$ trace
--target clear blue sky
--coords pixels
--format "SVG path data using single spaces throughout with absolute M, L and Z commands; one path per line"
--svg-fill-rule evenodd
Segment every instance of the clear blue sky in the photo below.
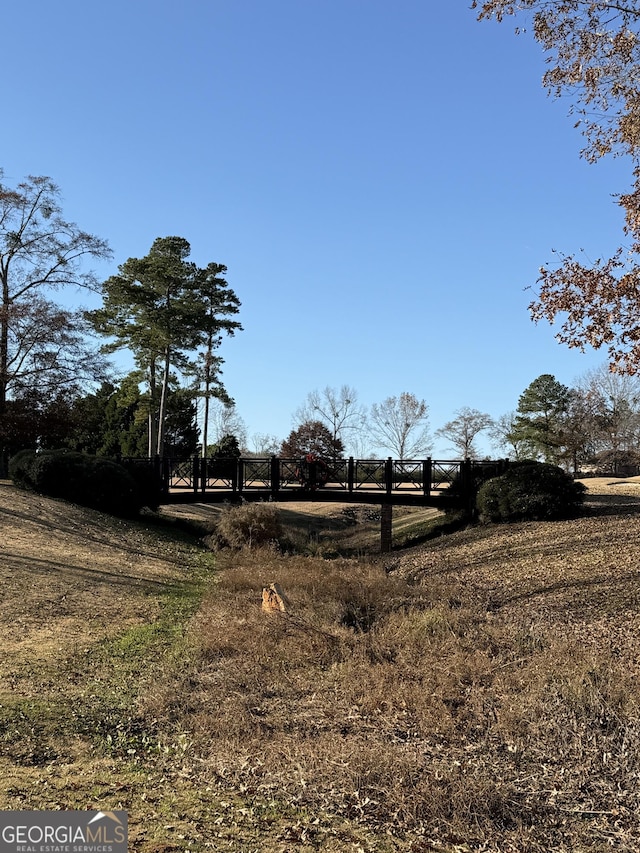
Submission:
M 51 176 L 61 187 L 66 216 L 111 243 L 115 260 L 97 271 L 106 278 L 129 256 L 144 256 L 157 236 L 180 235 L 191 242 L 193 261 L 226 263 L 229 283 L 242 302 L 243 331 L 223 345 L 224 381 L 250 431 L 287 436 L 293 413 L 313 388 L 354 386 L 365 406 L 407 390 L 428 401 L 432 430 L 442 426 L 460 406 L 470 406 L 497 416 L 515 408 L 521 391 L 538 375 L 550 372 L 567 385 L 606 359 L 603 353 L 578 354 L 557 344 L 548 325 L 534 326 L 526 310 L 540 265 L 551 259 L 553 248 L 599 257 L 611 253 L 621 239 L 622 216 L 611 195 L 630 188 L 630 166 L 622 160 L 590 166 L 578 157 L 583 140 L 567 116 L 568 102 L 550 100 L 540 86 L 544 57 L 530 36 L 514 36 L 514 23 L 477 23 L 467 0 L 397 0 L 181 0 L 115 0 L 100 4 L 67 0 L 25 0 L 3 8 L 2 164 L 8 184 L 30 174 Z M 446 442 L 437 442 L 434 455 L 445 455 Z

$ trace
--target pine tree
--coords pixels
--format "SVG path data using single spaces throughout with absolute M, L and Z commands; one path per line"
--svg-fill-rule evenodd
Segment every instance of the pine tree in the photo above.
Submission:
M 520 396 L 513 431 L 510 440 L 522 442 L 531 458 L 541 458 L 546 462 L 557 463 L 563 451 L 565 420 L 570 398 L 570 392 L 568 388 L 557 381 L 553 375 L 543 374 L 534 380 Z
M 225 268 L 214 263 L 202 270 L 188 260 L 191 251 L 189 243 L 181 237 L 156 238 L 148 255 L 141 259 L 131 258 L 120 266 L 118 275 L 113 276 L 103 283 L 103 307 L 86 314 L 95 330 L 113 339 L 104 348 L 108 353 L 126 347 L 132 351 L 138 367 L 144 371 L 148 389 L 148 454 L 164 454 L 169 390 L 173 371 L 194 372 L 193 358 L 199 347 L 204 347 L 207 354 L 206 394 L 215 384 L 218 394 L 227 396 L 218 376 L 222 359 L 213 356 L 213 352 L 220 343 L 223 333 L 232 335 L 241 325 L 228 317 L 238 312 L 239 301 L 219 274 Z

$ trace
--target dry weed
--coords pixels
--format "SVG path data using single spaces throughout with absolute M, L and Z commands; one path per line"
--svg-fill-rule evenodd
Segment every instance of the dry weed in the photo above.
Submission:
M 601 849 L 604 844 L 627 843 L 640 808 L 635 757 L 639 743 L 638 688 L 620 637 L 612 651 L 567 630 L 566 617 L 551 605 L 544 619 L 533 619 L 527 607 L 513 605 L 515 577 L 506 576 L 498 586 L 496 574 L 440 571 L 423 551 L 422 566 L 388 576 L 381 567 L 345 560 L 329 561 L 280 555 L 270 550 L 228 558 L 220 578 L 192 624 L 191 636 L 199 651 L 197 668 L 188 674 L 188 689 L 168 689 L 146 697 L 155 717 L 173 716 L 194 735 L 199 772 L 207 783 L 233 788 L 257 799 L 286 801 L 317 813 L 328 813 L 400 836 L 436 837 L 491 850 Z M 260 611 L 260 590 L 277 580 L 292 603 L 288 613 L 267 616 Z M 523 579 L 531 597 L 546 580 L 530 568 Z M 467 538 L 466 559 L 478 570 L 481 558 Z M 443 545 L 431 552 L 456 560 Z M 573 564 L 573 581 L 581 592 L 578 568 Z M 518 537 L 508 546 L 519 560 Z
M 236 549 L 246 548 L 250 549 L 264 546 L 270 543 L 277 543 L 282 535 L 282 527 L 277 509 L 274 505 L 265 503 L 248 503 L 243 505 L 225 507 L 218 517 L 215 533 L 205 538 L 205 542 L 215 550 L 221 547 L 228 547 Z

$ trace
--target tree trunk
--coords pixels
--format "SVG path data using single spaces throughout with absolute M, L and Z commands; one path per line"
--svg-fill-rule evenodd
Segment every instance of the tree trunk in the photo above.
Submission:
M 3 281 L 3 294 L 2 303 L 0 306 L 0 424 L 4 418 L 6 411 L 7 390 L 8 380 L 8 335 L 9 313 L 10 301 L 7 281 L 5 277 Z M 2 442 L 0 440 L 0 478 L 4 478 L 8 475 L 7 468 L 7 451 Z
M 204 413 L 202 437 L 202 458 L 206 458 L 208 442 L 208 429 L 210 406 L 211 369 L 211 343 L 209 340 L 209 346 L 205 358 L 204 387 Z
M 161 395 L 158 418 L 157 455 L 164 456 L 165 446 L 165 424 L 168 389 L 170 369 L 170 348 L 168 345 L 165 350 L 165 359 L 162 384 L 161 389 Z
M 152 359 L 149 365 L 149 404 L 148 427 L 148 453 L 149 457 L 155 456 L 157 445 L 156 421 L 155 412 L 156 382 L 155 376 L 156 370 L 155 359 Z
M 5 278 L 2 287 L 2 303 L 0 307 L 0 416 L 4 413 L 7 396 L 8 374 L 8 343 L 9 311 L 11 302 L 9 296 L 8 284 Z
M 210 403 L 208 389 L 207 385 L 205 385 L 204 408 L 203 422 L 202 439 L 202 459 L 206 458 L 208 442 L 208 427 Z

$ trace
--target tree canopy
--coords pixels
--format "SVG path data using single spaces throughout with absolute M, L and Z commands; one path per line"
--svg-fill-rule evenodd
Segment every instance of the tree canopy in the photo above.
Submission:
M 379 447 L 387 449 L 397 458 L 401 460 L 427 455 L 432 445 L 429 434 L 428 419 L 428 407 L 425 401 L 418 398 L 410 392 L 403 392 L 397 396 L 388 397 L 379 404 L 373 404 L 370 410 L 368 428 L 372 439 Z
M 331 433 L 334 441 L 341 441 L 344 447 L 362 430 L 365 419 L 364 409 L 359 403 L 356 389 L 345 384 L 338 389 L 327 386 L 321 391 L 315 390 L 309 393 L 304 403 L 295 413 L 295 420 L 299 424 L 317 420 L 324 424 Z
M 297 429 L 293 430 L 282 444 L 280 450 L 280 455 L 285 458 L 297 459 L 312 454 L 322 460 L 332 460 L 341 457 L 344 451 L 344 447 L 340 439 L 336 439 L 326 425 L 317 419 L 301 424 Z
M 545 265 L 540 272 L 538 295 L 529 306 L 533 320 L 561 321 L 557 339 L 572 348 L 606 348 L 612 370 L 633 375 L 640 371 L 640 0 L 478 0 L 474 0 L 472 7 L 477 9 L 479 18 L 494 18 L 499 21 L 511 15 L 530 23 L 533 34 L 544 50 L 548 67 L 542 82 L 551 94 L 568 98 L 573 116 L 587 139 L 582 155 L 592 162 L 606 155 L 626 155 L 631 158 L 634 181 L 631 191 L 617 195 L 617 199 L 625 214 L 625 243 L 608 258 L 585 263 L 571 254 L 557 252 L 557 263 Z
M 144 258 L 131 258 L 119 267 L 119 273 L 105 281 L 102 287 L 103 307 L 86 314 L 95 330 L 113 340 L 103 348 L 109 352 L 126 346 L 133 352 L 137 365 L 145 371 L 149 394 L 149 455 L 164 453 L 168 395 L 173 371 L 197 373 L 197 365 L 193 357 L 199 347 L 204 350 L 206 395 L 210 395 L 214 386 L 219 396 L 229 399 L 219 379 L 221 359 L 213 354 L 224 333 L 231 335 L 241 327 L 240 323 L 230 318 L 238 312 L 240 302 L 220 274 L 226 268 L 213 263 L 201 269 L 188 259 L 191 251 L 189 243 L 182 237 L 157 238 Z
M 83 334 L 84 326 L 77 312 L 61 308 L 51 300 L 51 294 L 62 289 L 75 288 L 96 289 L 96 276 L 83 265 L 87 259 L 108 259 L 111 254 L 107 242 L 84 231 L 63 217 L 59 188 L 49 177 L 30 176 L 14 187 L 7 186 L 0 168 L 0 416 L 3 412 L 8 396 L 18 389 L 22 393 L 37 385 L 39 393 L 48 388 L 55 395 L 61 387 L 85 378 L 94 379 L 104 374 L 104 363 L 91 348 Z
M 640 0 L 472 0 L 472 8 L 477 9 L 479 19 L 494 18 L 501 22 L 505 16 L 517 16 L 523 23 L 516 32 L 525 32 L 530 29 L 545 53 L 548 68 L 543 77 L 543 84 L 551 94 L 570 98 L 570 110 L 585 135 L 587 145 L 582 154 L 592 161 L 610 153 L 628 153 L 636 156 L 640 139 L 640 94 L 638 90 L 640 75 L 640 45 L 638 34 L 640 23 Z
M 454 448 L 454 452 L 460 455 L 465 459 L 472 459 L 477 457 L 478 451 L 474 442 L 477 436 L 482 432 L 489 429 L 493 426 L 493 420 L 490 415 L 469 407 L 462 407 L 455 412 L 455 418 L 448 422 L 441 428 L 436 431 L 436 435 L 441 436 L 449 440 Z
M 532 458 L 542 458 L 545 462 L 556 463 L 562 454 L 564 417 L 569 403 L 569 388 L 558 382 L 552 374 L 543 374 L 535 379 L 520 396 L 514 427 L 515 436 L 523 443 L 527 450 L 527 454 Z

